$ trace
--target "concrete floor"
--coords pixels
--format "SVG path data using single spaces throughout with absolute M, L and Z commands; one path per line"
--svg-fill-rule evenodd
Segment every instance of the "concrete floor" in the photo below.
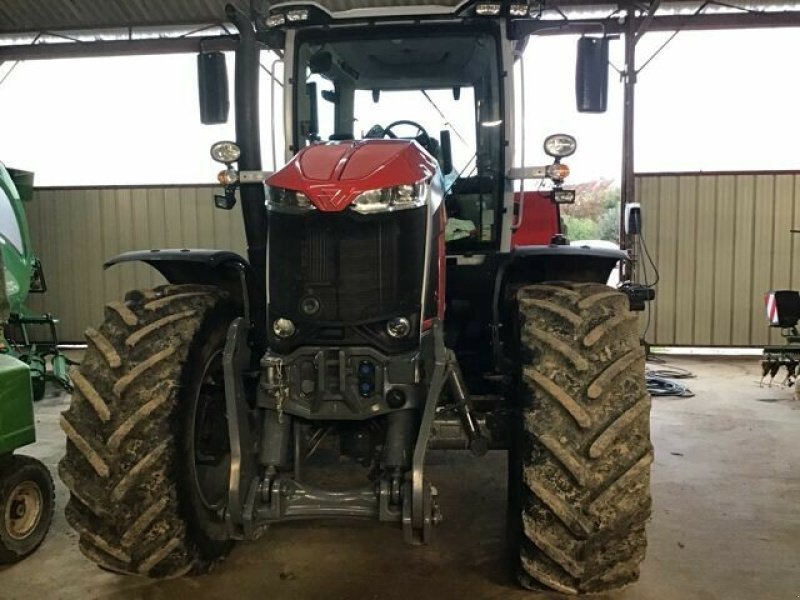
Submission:
M 600 598 L 619 600 L 735 600 L 790 600 L 800 598 L 800 405 L 788 388 L 759 388 L 757 358 L 670 359 L 670 363 L 691 369 L 699 376 L 690 382 L 695 398 L 654 398 L 652 420 L 656 458 L 652 473 L 654 510 L 649 529 L 649 547 L 640 582 L 626 589 Z M 296 523 L 273 527 L 261 541 L 237 545 L 230 557 L 208 576 L 161 582 L 122 577 L 98 570 L 78 552 L 76 536 L 64 522 L 65 488 L 57 481 L 57 512 L 49 536 L 36 554 L 20 564 L 0 570 L 0 599 L 59 598 L 175 599 L 236 598 L 362 600 L 423 599 L 535 599 L 561 596 L 532 594 L 518 589 L 503 565 L 505 493 L 505 457 L 499 452 L 477 460 L 464 453 L 432 454 L 430 475 L 439 489 L 445 519 L 432 546 L 405 547 L 399 530 L 387 525 L 359 522 Z M 27 450 L 55 469 L 65 442 L 56 422 L 67 403 L 67 397 L 53 396 L 36 405 L 39 442 Z

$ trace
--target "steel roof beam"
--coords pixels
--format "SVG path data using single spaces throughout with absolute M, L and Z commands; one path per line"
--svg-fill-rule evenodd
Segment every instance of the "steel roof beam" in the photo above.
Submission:
M 203 51 L 234 51 L 238 42 L 235 36 L 217 36 L 212 38 L 192 37 L 160 38 L 152 39 L 49 43 L 0 46 L 0 61 L 21 61 L 66 58 L 77 58 L 192 53 Z
M 791 27 L 800 27 L 800 11 L 784 11 L 782 12 L 676 15 L 655 16 L 648 25 L 647 32 L 680 30 L 685 31 Z M 517 37 L 533 34 L 540 35 L 555 35 L 589 33 L 623 34 L 625 27 L 616 17 L 608 19 L 571 19 L 567 21 L 554 20 L 514 21 L 510 29 L 510 35 Z
M 200 51 L 233 51 L 238 41 L 235 36 L 216 36 L 212 37 L 185 37 L 103 41 L 0 45 L 0 61 L 35 60 L 74 58 L 193 53 Z M 672 31 L 678 29 L 685 31 L 757 28 L 800 27 L 800 11 L 783 11 L 785 12 L 655 16 L 648 25 L 647 31 Z M 568 21 L 544 20 L 513 21 L 509 34 L 518 38 L 533 34 L 544 35 L 591 33 L 624 34 L 624 26 L 617 18 L 606 19 L 572 19 Z

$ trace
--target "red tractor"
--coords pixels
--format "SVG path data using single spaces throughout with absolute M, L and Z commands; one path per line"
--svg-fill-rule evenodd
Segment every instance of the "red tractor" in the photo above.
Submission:
M 563 134 L 549 137 L 544 148 L 556 161 L 548 167 L 514 168 L 514 63 L 526 40 L 514 23 L 530 18 L 528 4 L 456 2 L 353 8 L 349 2 L 281 3 L 253 16 L 227 9 L 240 35 L 236 59 L 236 142 L 215 143 L 211 154 L 226 166 L 220 177 L 227 187 L 214 203 L 223 210 L 242 203 L 249 259 L 219 250 L 154 250 L 125 253 L 106 265 L 143 260 L 167 278 L 169 285 L 130 292 L 123 301 L 108 304 L 104 324 L 89 331 L 87 355 L 74 377 L 75 395 L 61 422 L 69 442 L 59 472 L 71 493 L 66 512 L 84 554 L 108 570 L 161 577 L 201 572 L 225 555 L 234 540 L 255 539 L 274 524 L 297 519 L 354 517 L 396 523 L 409 544 L 428 543 L 441 517 L 435 489 L 426 472 L 426 453 L 433 449 L 508 450 L 508 531 L 517 548 L 519 580 L 525 587 L 575 593 L 602 591 L 634 582 L 646 550 L 645 525 L 650 513 L 649 471 L 652 460 L 644 359 L 628 297 L 604 284 L 626 252 L 572 246 L 559 230 L 558 205 L 575 197 L 561 186 L 567 171 L 561 160 L 575 151 L 575 140 Z M 262 172 L 258 111 L 259 51 L 268 48 L 282 56 L 287 165 L 270 175 Z M 205 122 L 221 122 L 228 112 L 223 56 L 200 54 L 201 111 Z M 515 193 L 515 181 L 547 177 L 553 184 L 545 196 Z M 355 469 L 358 479 L 344 490 L 336 475 L 350 476 Z

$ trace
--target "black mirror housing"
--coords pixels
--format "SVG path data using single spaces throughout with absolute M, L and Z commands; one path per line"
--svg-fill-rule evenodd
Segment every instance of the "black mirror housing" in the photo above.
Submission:
M 602 113 L 607 110 L 608 82 L 609 37 L 581 37 L 578 41 L 578 46 L 576 66 L 576 104 L 578 112 L 587 113 Z
M 218 124 L 227 123 L 230 105 L 229 98 L 227 71 L 224 53 L 219 52 L 199 53 L 197 59 L 200 114 L 202 124 Z
M 453 170 L 452 148 L 450 132 L 449 130 L 440 130 L 440 143 L 442 159 L 441 169 L 445 175 L 451 173 Z

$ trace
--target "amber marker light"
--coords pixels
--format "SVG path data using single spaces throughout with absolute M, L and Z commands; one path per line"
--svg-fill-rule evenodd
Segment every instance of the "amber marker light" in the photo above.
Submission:
M 565 164 L 560 163 L 556 163 L 547 167 L 547 174 L 549 178 L 560 181 L 564 180 L 569 176 L 570 172 L 570 168 Z

